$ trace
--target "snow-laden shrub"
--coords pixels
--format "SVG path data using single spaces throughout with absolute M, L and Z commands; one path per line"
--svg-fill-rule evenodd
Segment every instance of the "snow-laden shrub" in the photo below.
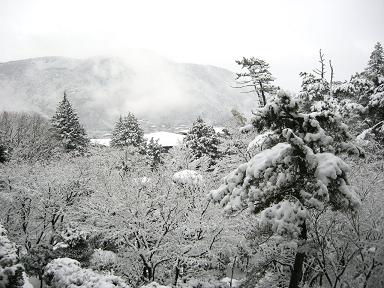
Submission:
M 109 274 L 107 275 L 100 274 L 90 269 L 83 269 L 78 261 L 68 258 L 59 258 L 52 261 L 47 265 L 45 269 L 44 278 L 47 284 L 54 288 L 70 288 L 74 287 L 89 288 L 110 288 L 114 287 L 123 288 L 127 288 L 129 287 L 120 277 Z
M 22 287 L 29 287 L 30 284 L 27 277 L 24 272 L 24 269 L 22 265 L 18 263 L 17 250 L 15 243 L 11 242 L 8 238 L 6 229 L 0 224 L 0 288 L 15 287 L 13 288 Z
M 95 249 L 94 253 L 91 255 L 90 264 L 92 268 L 99 270 L 110 270 L 115 264 L 117 260 L 117 256 L 114 252 L 100 249 Z

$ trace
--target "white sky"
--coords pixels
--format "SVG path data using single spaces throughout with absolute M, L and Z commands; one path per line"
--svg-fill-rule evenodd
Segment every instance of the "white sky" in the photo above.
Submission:
M 88 57 L 96 55 L 123 55 L 131 48 L 144 48 L 176 61 L 209 64 L 237 70 L 234 60 L 246 56 L 253 56 L 264 59 L 270 63 L 272 72 L 281 86 L 293 90 L 298 90 L 300 83 L 298 73 L 302 71 L 311 71 L 317 64 L 318 49 L 322 48 L 327 58 L 333 60 L 336 78 L 341 79 L 349 78 L 351 74 L 364 68 L 374 45 L 378 40 L 384 44 L 384 0 L 214 0 L 139 0 L 135 1 L 99 0 L 0 0 L 0 62 L 18 59 L 52 55 L 74 57 Z

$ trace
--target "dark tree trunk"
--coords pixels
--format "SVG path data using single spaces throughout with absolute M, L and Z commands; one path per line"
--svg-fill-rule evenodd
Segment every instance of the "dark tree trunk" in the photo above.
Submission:
M 140 255 L 141 258 L 143 262 L 143 268 L 142 277 L 144 281 L 151 281 L 153 277 L 153 273 L 154 275 L 152 268 L 147 262 L 143 255 Z
M 178 266 L 178 264 L 175 268 L 175 275 L 174 280 L 173 287 L 176 287 L 177 286 L 177 282 L 180 274 L 180 270 Z
M 259 83 L 261 94 L 262 99 L 261 100 L 262 107 L 263 107 L 267 104 L 266 102 L 266 98 L 262 82 L 260 80 Z
M 263 90 L 261 90 L 262 98 L 263 108 L 266 104 L 266 99 L 265 94 Z
M 305 252 L 301 252 L 300 250 L 302 243 L 304 243 L 307 239 L 307 232 L 306 223 L 304 222 L 301 226 L 301 232 L 299 236 L 299 241 L 298 250 L 295 257 L 294 264 L 290 280 L 289 287 L 290 288 L 299 288 L 299 285 L 303 275 L 303 265 L 305 258 Z
M 235 255 L 231 271 L 230 287 L 231 288 L 232 288 L 234 272 L 235 265 L 236 263 L 236 258 L 237 258 Z
M 146 265 L 143 268 L 143 275 L 144 279 L 148 279 L 146 280 L 151 281 L 153 277 L 152 268 L 150 266 Z
M 39 275 L 40 284 L 40 288 L 43 288 L 43 276 L 41 275 Z

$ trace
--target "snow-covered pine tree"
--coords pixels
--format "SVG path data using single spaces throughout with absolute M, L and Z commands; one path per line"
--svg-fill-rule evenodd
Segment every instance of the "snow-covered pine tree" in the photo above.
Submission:
M 114 129 L 112 133 L 111 144 L 112 147 L 117 147 L 132 146 L 138 148 L 142 148 L 145 142 L 143 129 L 141 128 L 137 119 L 132 113 L 128 113 L 128 115 L 124 117 L 120 116 L 118 121 L 116 123 Z
M 149 159 L 149 163 L 151 167 L 151 169 L 154 169 L 163 162 L 162 155 L 163 151 L 164 153 L 164 148 L 159 144 L 159 140 L 158 139 L 154 140 L 153 136 L 148 142 L 146 145 L 146 154 Z
M 323 78 L 321 78 L 316 75 L 312 73 L 305 72 L 301 72 L 299 77 L 302 77 L 301 92 L 300 90 L 299 96 L 303 101 L 304 105 L 313 105 L 317 101 L 323 101 L 325 96 L 329 95 L 330 91 L 329 84 L 327 80 Z M 311 107 L 305 106 L 306 110 L 311 110 Z
M 384 77 L 384 53 L 383 48 L 380 42 L 377 42 L 372 53 L 371 52 L 369 63 L 368 61 L 368 66 L 366 67 L 365 72 L 368 78 L 369 79 L 374 83 L 375 87 L 379 86 L 382 81 L 383 83 L 383 81 L 379 79 Z
M 89 140 L 87 137 L 85 130 L 80 123 L 78 117 L 76 113 L 73 109 L 67 97 L 66 92 L 64 92 L 64 96 L 62 101 L 59 104 L 56 111 L 51 120 L 51 129 L 53 137 L 57 139 L 63 146 L 66 151 L 84 152 L 89 144 Z
M 213 127 L 209 125 L 207 125 L 201 117 L 198 117 L 196 121 L 194 122 L 192 127 L 184 139 L 186 146 L 191 150 L 193 154 L 196 159 L 206 156 L 213 160 L 217 159 L 219 156 L 219 148 L 218 150 L 219 141 L 218 137 Z
M 120 115 L 118 120 L 116 122 L 113 130 L 111 139 L 110 146 L 115 147 L 119 146 L 123 146 L 125 143 L 125 141 L 123 139 L 123 119 L 121 115 Z
M 272 94 L 278 89 L 270 83 L 274 81 L 274 78 L 269 70 L 270 69 L 269 65 L 266 61 L 252 57 L 248 58 L 243 57 L 243 60 L 236 60 L 236 64 L 241 65 L 241 68 L 247 70 L 242 73 L 237 73 L 236 81 L 238 82 L 238 86 L 235 88 L 244 88 L 248 89 L 247 93 L 254 92 L 258 95 L 259 105 L 262 107 L 266 105 L 267 101 L 267 95 Z
M 373 94 L 369 96 L 369 101 L 367 107 L 367 116 L 372 127 L 368 128 L 373 135 L 375 140 L 379 142 L 382 146 L 384 143 L 384 78 L 381 84 L 375 89 Z
M 369 123 L 369 128 L 359 135 L 359 138 L 371 135 L 377 141 L 382 144 L 384 143 L 384 70 L 384 53 L 381 44 L 378 42 L 375 46 L 374 50 L 371 54 L 368 65 L 363 73 L 357 74 L 360 75 L 359 80 L 355 86 L 363 88 L 359 90 L 361 102 L 365 107 L 365 117 L 366 115 L 365 123 Z M 361 83 L 365 83 L 365 86 L 359 85 Z
M 299 96 L 303 110 L 306 112 L 310 112 L 327 110 L 331 110 L 335 113 L 339 113 L 344 122 L 348 124 L 353 123 L 360 123 L 364 108 L 359 102 L 359 97 L 356 96 L 357 92 L 353 83 L 364 86 L 364 82 L 358 81 L 356 77 L 353 82 L 352 81 L 346 82 L 334 81 L 334 70 L 331 61 L 329 61 L 329 80 L 324 76 L 328 73 L 324 56 L 324 55 L 320 49 L 319 56 L 320 67 L 313 70 L 313 73 L 301 72 L 300 75 L 302 78 L 301 90 Z M 360 125 L 354 125 L 353 128 L 356 132 L 361 131 Z
M 262 150 L 246 163 L 242 164 L 223 179 L 223 184 L 216 190 L 210 191 L 210 197 L 216 202 L 220 202 L 226 212 L 230 214 L 247 209 L 252 213 L 258 214 L 260 228 L 270 229 L 274 233 L 298 240 L 298 246 L 303 245 L 307 238 L 308 221 L 311 209 L 323 209 L 327 207 L 340 210 L 355 210 L 359 205 L 360 201 L 353 188 L 348 183 L 347 174 L 349 167 L 342 159 L 335 155 L 343 152 L 352 153 L 360 153 L 359 149 L 349 142 L 350 136 L 347 130 L 347 126 L 342 123 L 340 117 L 330 111 L 324 110 L 320 112 L 300 113 L 298 101 L 281 90 L 266 106 L 257 110 L 249 128 L 255 130 L 260 133 L 253 142 L 261 144 Z M 298 287 L 302 277 L 305 252 L 299 248 L 296 253 L 289 287 Z

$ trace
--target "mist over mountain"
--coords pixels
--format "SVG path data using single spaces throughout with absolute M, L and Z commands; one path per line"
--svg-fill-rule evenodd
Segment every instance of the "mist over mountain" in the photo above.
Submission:
M 45 57 L 0 63 L 0 110 L 24 111 L 28 110 L 38 112 L 49 117 L 54 113 L 56 106 L 61 99 L 65 89 L 73 106 L 78 113 L 81 121 L 90 134 L 100 134 L 110 130 L 118 116 L 129 111 L 134 113 L 141 119 L 146 130 L 156 129 L 156 127 L 176 127 L 182 125 L 189 125 L 197 116 L 201 116 L 208 122 L 215 125 L 221 125 L 230 115 L 230 109 L 235 108 L 248 113 L 254 108 L 257 102 L 254 95 L 245 93 L 233 88 L 235 76 L 233 72 L 218 67 L 203 65 L 180 63 L 173 62 L 148 51 L 130 51 L 124 58 L 112 57 L 96 57 L 85 59 L 79 59 L 59 57 Z

